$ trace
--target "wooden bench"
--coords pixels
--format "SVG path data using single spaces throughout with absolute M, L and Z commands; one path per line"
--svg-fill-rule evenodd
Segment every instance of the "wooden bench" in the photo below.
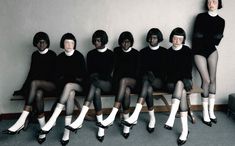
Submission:
M 191 119 L 192 123 L 195 123 L 195 118 L 193 114 L 193 112 L 191 108 L 190 94 L 195 93 L 201 93 L 204 91 L 199 87 L 194 86 L 192 90 L 188 92 L 187 93 L 187 98 L 188 110 L 188 114 Z M 168 93 L 164 91 L 155 91 L 153 94 L 154 99 L 158 100 L 161 99 L 165 105 L 168 111 L 170 111 L 170 106 L 167 101 L 165 97 L 165 95 L 171 95 L 171 93 Z M 12 101 L 23 100 L 25 99 L 21 96 L 13 96 L 10 100 Z M 80 111 L 81 107 L 78 101 L 76 99 L 75 101 L 75 105 Z M 59 98 L 57 97 L 45 97 L 44 99 L 46 100 L 57 99 Z M 86 119 L 89 120 L 94 120 L 94 117 L 88 116 L 86 116 Z M 114 95 L 104 95 L 106 96 L 102 96 L 102 98 L 105 97 L 114 97 Z M 131 96 L 139 96 L 136 94 L 131 94 Z

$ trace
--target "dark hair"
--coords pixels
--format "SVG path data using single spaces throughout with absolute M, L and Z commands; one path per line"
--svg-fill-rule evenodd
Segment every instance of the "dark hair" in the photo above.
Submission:
M 75 44 L 74 43 L 74 48 L 72 49 L 76 49 L 76 40 L 75 36 L 71 33 L 67 33 L 63 35 L 60 42 L 60 46 L 63 50 L 64 48 L 64 42 L 66 39 L 73 40 Z
M 125 40 L 127 39 L 131 42 L 131 46 L 133 46 L 134 41 L 133 34 L 132 36 L 131 32 L 127 31 L 125 31 L 121 33 L 118 40 L 118 43 L 121 47 L 121 43 Z
M 103 45 L 107 44 L 108 40 L 108 37 L 106 32 L 102 30 L 98 30 L 96 31 L 95 31 L 92 37 L 92 41 L 93 45 L 95 44 L 95 40 L 96 38 L 100 38 L 101 40 L 101 45 Z
M 184 38 L 183 42 L 181 43 L 184 44 L 186 39 L 186 34 L 184 30 L 182 28 L 178 27 L 174 29 L 173 29 L 170 35 L 169 41 L 172 43 L 172 39 L 174 35 L 177 35 L 185 37 Z
M 163 41 L 163 36 L 161 31 L 157 28 L 151 28 L 148 32 L 146 38 L 146 42 L 149 42 L 149 38 L 153 35 L 157 35 L 158 40 L 158 44 L 159 43 Z
M 218 9 L 221 9 L 222 7 L 222 0 L 218 0 Z M 204 7 L 206 11 L 207 9 L 208 11 L 208 0 L 206 0 L 205 3 Z
M 44 32 L 38 32 L 34 35 L 33 42 L 33 46 L 37 47 L 38 42 L 41 40 L 45 40 L 47 44 L 48 49 L 50 46 L 50 40 L 48 34 Z

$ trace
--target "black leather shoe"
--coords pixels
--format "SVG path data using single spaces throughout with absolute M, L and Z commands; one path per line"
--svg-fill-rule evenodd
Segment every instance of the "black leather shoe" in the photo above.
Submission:
M 105 126 L 100 122 L 96 122 L 96 125 L 101 128 L 107 129 L 108 127 L 113 125 L 113 123 L 109 124 L 110 125 Z
M 60 142 L 62 146 L 66 146 L 69 142 L 69 140 L 62 140 L 62 138 Z
M 131 128 L 136 125 L 136 122 L 130 123 L 124 120 L 121 120 L 121 124 L 122 124 L 128 127 L 132 127 Z
M 177 142 L 178 145 L 182 145 L 186 143 L 188 137 L 189 133 L 189 131 L 186 139 L 186 140 L 182 140 L 178 138 L 180 137 L 178 137 Z
M 42 138 L 39 138 L 38 136 L 37 140 L 39 144 L 42 144 L 46 139 L 46 137 Z
M 164 127 L 164 128 L 168 130 L 172 130 L 172 127 L 165 124 Z
M 204 120 L 203 118 L 202 121 L 205 125 L 206 125 L 210 127 L 212 127 L 212 122 L 210 120 L 209 122 L 205 121 Z
M 123 132 L 122 134 L 125 139 L 127 139 L 129 137 L 129 133 L 125 133 Z
M 211 122 L 213 122 L 215 125 L 217 122 L 217 118 L 214 119 L 210 118 Z
M 147 128 L 146 128 L 149 133 L 155 132 L 154 131 L 155 128 L 150 128 L 147 124 Z
M 98 135 L 97 133 L 96 137 L 98 141 L 103 142 L 104 138 L 104 136 L 98 136 Z
M 7 129 L 8 130 L 3 130 L 2 133 L 3 134 L 13 135 L 18 134 L 22 131 L 20 130 L 23 130 L 24 126 L 25 125 L 21 126 L 18 130 L 14 131 L 11 131 Z
M 77 130 L 80 128 L 72 128 L 72 127 L 68 125 L 66 126 L 65 127 L 65 128 L 73 132 L 77 133 Z
M 49 130 L 50 131 L 45 131 L 41 129 L 39 132 L 39 134 L 42 134 L 40 135 L 45 134 L 47 134 L 51 131 Z

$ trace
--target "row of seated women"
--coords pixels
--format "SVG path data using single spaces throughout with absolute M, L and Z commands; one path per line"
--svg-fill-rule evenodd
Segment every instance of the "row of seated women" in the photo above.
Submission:
M 66 145 L 69 141 L 69 137 L 70 131 L 75 132 L 82 127 L 83 122 L 92 101 L 95 108 L 98 128 L 97 139 L 102 143 L 105 133 L 105 129 L 109 127 L 114 121 L 119 108 L 122 106 L 123 110 L 123 121 L 122 119 L 123 130 L 122 134 L 125 139 L 129 138 L 130 128 L 136 124 L 143 105 L 146 102 L 148 108 L 149 118 L 149 122 L 147 126 L 147 132 L 152 133 L 156 124 L 153 105 L 153 100 L 152 93 L 156 90 L 165 90 L 172 93 L 172 105 L 170 114 L 164 126 L 165 129 L 171 130 L 174 124 L 176 114 L 179 108 L 182 128 L 181 133 L 177 140 L 178 145 L 183 145 L 187 140 L 189 132 L 188 127 L 187 114 L 188 108 L 186 98 L 186 92 L 192 89 L 192 68 L 193 56 L 196 65 L 202 78 L 202 87 L 204 91 L 202 95 L 203 115 L 202 122 L 208 126 L 217 122 L 214 112 L 215 82 L 209 83 L 209 79 L 215 80 L 216 67 L 218 58 L 218 54 L 215 45 L 218 45 L 223 36 L 224 24 L 224 20 L 217 15 L 217 9 L 222 7 L 221 0 L 206 0 L 207 13 L 202 13 L 198 15 L 195 23 L 193 41 L 193 50 L 185 45 L 186 34 L 183 29 L 178 27 L 172 30 L 169 40 L 172 45 L 169 49 L 160 46 L 160 42 L 164 40 L 160 29 L 154 28 L 150 29 L 146 38 L 147 46 L 139 51 L 133 48 L 134 39 L 131 33 L 127 31 L 121 33 L 118 40 L 119 46 L 112 51 L 107 48 L 108 37 L 105 31 L 101 30 L 97 30 L 92 37 L 92 42 L 95 48 L 87 53 L 86 63 L 82 54 L 76 50 L 76 39 L 73 34 L 67 33 L 63 35 L 60 42 L 60 47 L 65 51 L 57 56 L 53 51 L 48 49 L 50 45 L 50 41 L 48 35 L 43 32 L 38 32 L 34 37 L 33 44 L 38 50 L 33 53 L 29 74 L 21 90 L 14 92 L 15 95 L 20 94 L 27 98 L 24 109 L 21 115 L 14 125 L 2 132 L 5 134 L 9 134 L 13 135 L 19 133 L 24 127 L 25 122 L 34 104 L 38 112 L 38 119 L 41 129 L 38 134 L 38 141 L 41 145 L 46 139 L 46 136 L 51 130 L 64 107 L 66 112 L 64 134 L 60 141 L 62 145 Z M 43 97 L 50 93 L 55 93 L 60 97 L 51 117 L 45 123 Z M 103 119 L 101 98 L 101 94 L 112 93 L 116 96 L 115 101 L 111 112 L 106 119 Z M 74 102 L 75 94 L 81 95 L 82 91 L 85 96 L 84 104 L 78 117 L 72 123 L 72 115 L 74 108 Z M 137 103 L 133 113 L 129 117 L 130 93 L 134 92 L 138 93 Z M 209 114 L 208 111 L 208 95 L 210 92 L 210 97 Z
M 33 53 L 29 74 L 21 90 L 15 92 L 15 94 L 20 94 L 27 97 L 24 109 L 20 117 L 15 124 L 2 133 L 13 134 L 19 133 L 24 128 L 24 124 L 32 108 L 34 102 L 38 112 L 38 119 L 41 129 L 39 133 L 38 142 L 42 143 L 46 140 L 46 136 L 53 126 L 64 107 L 66 108 L 65 125 L 64 135 L 61 140 L 62 145 L 66 145 L 69 141 L 69 131 L 75 132 L 80 128 L 92 102 L 96 110 L 97 124 L 99 128 L 97 135 L 97 139 L 102 142 L 104 138 L 104 131 L 108 126 L 112 124 L 121 105 L 123 108 L 123 137 L 128 138 L 131 126 L 135 125 L 138 117 L 145 100 L 148 107 L 150 118 L 147 129 L 150 133 L 154 131 L 155 121 L 152 92 L 155 90 L 166 90 L 173 93 L 172 101 L 177 104 L 172 115 L 169 118 L 165 125 L 167 129 L 173 127 L 174 118 L 179 106 L 182 116 L 186 120 L 183 124 L 187 129 L 187 113 L 186 92 L 192 88 L 191 76 L 192 66 L 192 54 L 190 48 L 184 45 L 186 37 L 185 31 L 181 28 L 175 28 L 170 35 L 170 41 L 173 45 L 168 49 L 162 47 L 158 44 L 163 40 L 162 32 L 158 28 L 153 28 L 147 33 L 146 41 L 150 44 L 139 52 L 132 47 L 134 40 L 132 34 L 127 31 L 121 33 L 118 40 L 119 46 L 112 51 L 107 48 L 108 37 L 105 31 L 101 30 L 97 30 L 92 37 L 92 43 L 96 48 L 87 53 L 87 66 L 83 56 L 80 52 L 76 50 L 76 39 L 73 34 L 67 33 L 62 36 L 60 45 L 65 51 L 57 56 L 53 51 L 48 49 L 50 44 L 49 38 L 47 34 L 43 32 L 39 32 L 34 36 L 33 45 L 39 49 Z M 60 98 L 50 119 L 45 123 L 43 100 L 43 96 L 55 92 Z M 111 92 L 116 95 L 114 106 L 109 116 L 104 121 L 102 111 L 101 94 Z M 79 115 L 76 120 L 71 123 L 74 106 L 74 98 L 77 91 L 78 96 L 82 91 L 86 95 L 83 106 Z M 129 118 L 130 92 L 138 92 L 139 96 L 134 113 Z M 186 140 L 188 130 L 184 129 L 179 140 Z

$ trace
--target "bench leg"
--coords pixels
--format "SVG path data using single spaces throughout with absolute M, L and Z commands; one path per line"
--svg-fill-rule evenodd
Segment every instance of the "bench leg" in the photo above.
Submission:
M 187 98 L 188 110 L 188 114 L 190 117 L 193 124 L 197 123 L 196 122 L 196 120 L 192 111 L 191 106 L 190 95 L 187 94 Z
M 166 99 L 163 95 L 161 95 L 159 96 L 161 100 L 165 103 L 167 110 L 170 111 L 171 109 Z

